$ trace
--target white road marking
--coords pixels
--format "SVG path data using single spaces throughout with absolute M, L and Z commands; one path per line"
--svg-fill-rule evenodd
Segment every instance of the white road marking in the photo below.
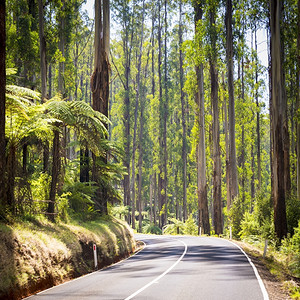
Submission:
M 253 269 L 257 279 L 263 295 L 264 300 L 269 300 L 269 297 L 263 282 L 257 270 L 257 269 L 251 260 L 242 248 L 238 245 L 230 241 L 227 242 L 229 242 L 235 246 L 245 255 Z
M 168 273 L 182 260 L 185 255 L 187 251 L 187 244 L 180 240 L 175 239 L 178 241 L 182 243 L 185 247 L 185 249 L 183 253 L 179 259 L 170 267 L 163 273 L 144 286 L 128 297 L 124 300 L 129 300 L 136 296 L 149 287 L 153 284 L 155 283 L 159 283 L 157 282 Z

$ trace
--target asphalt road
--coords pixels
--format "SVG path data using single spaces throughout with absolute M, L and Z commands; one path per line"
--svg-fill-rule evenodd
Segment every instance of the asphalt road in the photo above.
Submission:
M 143 250 L 126 260 L 104 270 L 98 271 L 29 297 L 30 300 L 65 299 L 127 299 L 148 299 L 171 300 L 177 299 L 184 300 L 188 299 L 207 300 L 253 300 L 268 299 L 268 296 L 255 268 L 251 264 L 243 252 L 235 245 L 228 241 L 216 238 L 178 236 L 159 236 L 137 235 L 137 239 L 144 241 L 146 246 Z

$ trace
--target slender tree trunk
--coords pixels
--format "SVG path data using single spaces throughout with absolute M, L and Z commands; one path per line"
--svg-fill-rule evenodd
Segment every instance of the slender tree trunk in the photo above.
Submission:
M 55 218 L 55 207 L 56 195 L 58 179 L 60 167 L 60 148 L 59 131 L 55 129 L 54 134 L 53 143 L 52 154 L 53 158 L 51 175 L 52 175 L 51 181 L 49 198 L 50 202 L 48 203 L 48 207 L 47 211 L 48 215 L 48 219 L 54 222 Z
M 137 78 L 136 97 L 134 117 L 134 128 L 133 143 L 132 166 L 132 198 L 133 204 L 135 201 L 135 157 L 137 146 L 136 135 L 137 137 L 137 131 L 138 111 L 140 98 L 141 82 L 141 69 L 143 45 L 144 31 L 144 0 L 143 2 L 143 15 L 141 32 L 139 52 L 137 64 L 138 64 L 137 69 Z M 141 233 L 141 227 L 142 223 L 141 216 L 141 189 L 139 180 L 138 181 L 138 193 L 137 206 L 139 213 L 139 228 Z M 135 212 L 133 208 L 133 213 L 132 217 L 133 221 L 132 223 L 132 227 L 135 228 Z M 142 141 L 140 136 L 139 138 L 139 145 L 140 151 L 139 155 L 142 155 L 142 147 L 141 145 Z M 139 164 L 142 164 L 142 158 L 143 157 L 139 156 Z M 142 134 L 142 123 L 140 123 L 140 134 Z M 140 170 L 141 172 L 140 165 L 139 165 L 139 178 L 141 175 Z M 141 104 L 141 115 L 143 114 L 142 109 L 143 109 Z M 141 122 L 142 122 L 142 116 L 141 117 Z
M 211 45 L 212 49 L 209 61 L 210 61 L 211 92 L 211 96 L 213 115 L 213 160 L 214 164 L 213 175 L 213 207 L 214 225 L 215 233 L 219 235 L 223 233 L 222 213 L 221 184 L 221 161 L 220 144 L 219 111 L 218 82 L 217 59 L 216 42 L 217 34 L 214 28 L 215 24 L 215 20 L 216 8 L 212 7 L 210 10 L 210 12 Z
M 123 43 L 123 47 L 125 55 L 125 66 L 124 64 L 125 72 L 125 83 L 124 90 L 125 88 L 124 105 L 124 113 L 123 117 L 124 131 L 124 145 L 125 153 L 124 166 L 126 170 L 127 175 L 124 175 L 124 205 L 131 206 L 132 211 L 134 203 L 131 198 L 130 187 L 131 186 L 130 181 L 130 176 L 131 172 L 130 165 L 130 99 L 129 92 L 130 94 L 129 83 L 130 78 L 131 54 L 131 48 L 128 47 L 129 41 L 129 26 L 125 25 L 125 37 Z M 130 224 L 130 212 L 126 219 Z
M 281 241 L 287 234 L 287 226 L 285 196 L 286 198 L 286 188 L 285 177 L 282 181 L 282 175 L 285 174 L 284 138 L 286 111 L 286 105 L 283 90 L 282 68 L 281 51 L 280 25 L 281 19 L 281 0 L 270 0 L 270 18 L 271 40 L 271 60 L 272 68 L 271 72 L 272 94 L 272 108 L 271 106 L 272 124 L 273 158 L 272 164 L 273 172 L 273 190 L 274 212 L 274 222 L 276 235 Z
M 161 4 L 159 0 L 158 5 L 158 69 L 159 91 L 159 141 L 160 149 L 159 153 L 160 157 L 159 167 L 158 184 L 158 201 L 159 223 L 159 227 L 162 228 L 164 224 L 162 218 L 162 214 L 161 214 L 163 206 L 163 184 L 162 182 L 164 177 L 163 170 L 163 151 L 164 147 L 163 142 L 163 108 L 162 81 L 162 40 L 161 33 L 162 29 L 161 22 Z
M 232 24 L 232 0 L 227 0 L 226 11 L 226 55 L 227 61 L 228 83 L 229 105 L 229 160 L 230 182 L 230 196 L 231 194 L 230 205 L 231 205 L 233 200 L 238 196 L 238 186 L 237 167 L 236 154 L 235 131 L 235 111 L 234 90 L 233 71 L 234 73 L 233 64 L 233 47 Z
M 6 79 L 6 50 L 5 52 L 6 46 L 6 18 L 5 20 L 6 12 L 6 4 L 5 6 L 6 1 L 0 1 L 0 47 L 1 51 L 0 52 L 0 154 L 1 152 L 0 159 L 0 205 L 5 205 L 6 203 L 6 156 L 4 155 L 6 152 L 5 129 L 5 101 Z
M 163 174 L 164 174 L 162 182 L 162 187 L 163 191 L 162 198 L 162 203 L 163 207 L 162 214 L 162 226 L 167 224 L 168 205 L 167 186 L 168 188 L 167 164 L 168 160 L 167 145 L 167 130 L 168 108 L 168 73 L 167 68 L 168 64 L 167 51 L 167 38 L 168 34 L 167 11 L 167 0 L 165 0 L 165 12 L 164 21 L 165 25 L 164 46 L 164 77 L 165 93 L 165 97 L 163 100 L 163 140 L 162 144 L 163 148 L 163 164 L 162 162 L 163 168 Z
M 180 1 L 179 12 L 179 48 L 180 82 L 181 101 L 182 121 L 182 128 L 183 132 L 182 141 L 182 154 L 183 170 L 182 174 L 183 190 L 183 220 L 185 221 L 187 218 L 187 166 L 186 135 L 186 110 L 185 95 L 183 90 L 184 86 L 183 69 L 183 56 L 182 49 L 183 39 L 182 34 L 183 36 L 182 29 L 183 26 L 182 21 L 182 0 Z
M 42 102 L 44 102 L 46 97 L 47 97 L 47 82 L 46 78 L 47 74 L 46 57 L 46 43 L 44 33 L 44 11 L 43 0 L 38 0 L 39 12 L 39 30 L 40 50 L 40 59 L 41 79 L 41 94 Z
M 61 17 L 60 19 L 59 28 L 59 34 L 60 38 L 58 47 L 61 53 L 62 57 L 65 57 L 65 17 Z M 64 86 L 64 81 L 65 65 L 64 61 L 60 61 L 59 64 L 58 83 L 58 92 L 62 94 L 63 98 L 64 96 L 65 91 Z M 64 10 L 65 4 L 65 0 L 62 0 L 63 6 L 62 5 L 62 10 Z
M 229 147 L 228 128 L 228 115 L 227 100 L 225 97 L 223 102 L 224 104 L 224 124 L 225 138 L 226 158 L 226 186 L 227 194 L 226 192 L 227 202 L 227 210 L 229 211 L 231 204 L 231 199 L 230 180 L 229 161 Z M 225 81 L 224 77 L 224 74 L 222 74 L 222 85 L 225 92 L 226 89 Z
M 254 169 L 255 164 L 254 149 L 253 144 L 251 147 L 251 169 L 252 173 L 251 180 L 251 197 L 250 210 L 251 214 L 253 212 L 255 197 L 255 167 Z
M 110 19 L 109 0 L 99 0 L 95 0 L 95 51 L 94 70 L 91 79 L 91 85 L 93 101 L 92 105 L 94 110 L 101 112 L 104 115 L 108 117 L 109 81 L 109 76 L 110 68 L 109 59 Z M 96 200 L 99 206 L 100 213 L 105 215 L 108 213 L 107 208 L 107 203 L 108 199 L 107 188 L 102 184 L 100 184 L 100 176 L 99 171 L 95 164 L 96 157 L 93 155 L 94 162 L 93 171 L 93 180 L 98 183 L 97 199 Z M 107 154 L 106 152 L 103 159 L 105 164 L 107 163 Z
M 138 197 L 139 219 L 139 232 L 142 232 L 142 177 L 143 157 L 143 133 L 144 111 L 144 107 L 143 102 L 141 106 L 140 120 L 140 124 L 139 143 L 139 157 L 138 161 L 139 169 L 138 188 Z
M 157 176 L 155 171 L 154 176 L 154 197 L 153 214 L 153 221 L 154 225 L 157 225 L 157 201 L 158 203 L 157 196 Z
M 153 224 L 153 175 L 151 174 L 149 178 L 149 216 L 150 224 Z
M 201 62 L 200 66 L 196 66 L 197 84 L 198 84 L 196 96 L 196 100 L 198 112 L 197 115 L 197 119 L 199 130 L 199 142 L 197 146 L 197 167 L 198 189 L 198 198 L 199 220 L 199 228 L 202 227 L 204 234 L 210 234 L 210 228 L 208 207 L 207 192 L 206 169 L 205 141 L 205 128 L 204 117 L 205 113 L 204 108 L 204 84 L 203 65 Z M 198 3 L 197 1 L 194 1 L 196 35 L 198 31 L 197 24 L 202 18 L 203 11 L 202 10 L 202 3 Z
M 245 203 L 245 185 L 246 177 L 245 158 L 246 153 L 245 148 L 245 126 L 243 121 L 242 126 L 242 143 L 241 160 L 242 176 L 241 180 L 242 194 L 242 205 L 246 204 Z M 241 65 L 241 85 L 242 83 L 241 90 L 241 98 L 243 104 L 245 101 L 245 94 L 244 89 L 245 91 L 244 80 L 244 57 L 242 57 Z
M 298 62 L 297 69 L 297 111 L 299 111 L 300 107 L 300 0 L 298 0 L 298 21 L 297 46 L 298 53 L 297 62 Z M 300 123 L 298 120 L 297 125 L 297 196 L 298 202 L 300 199 Z
M 155 46 L 155 40 L 154 36 L 155 22 L 156 18 L 155 5 L 152 14 L 152 50 L 151 48 L 152 54 L 152 62 L 151 60 L 152 76 L 151 80 L 152 82 L 152 96 L 154 100 L 155 94 Z M 153 207 L 152 211 L 153 219 L 153 224 L 156 225 L 156 211 L 157 203 L 156 180 L 157 182 L 156 176 L 156 172 L 154 172 L 154 174 L 150 176 L 152 185 L 153 185 L 153 194 L 152 198 L 150 196 L 150 200 L 152 203 L 152 199 L 153 197 Z M 152 167 L 153 165 L 153 155 L 152 157 Z
M 255 87 L 256 85 L 255 92 L 255 99 L 257 108 L 256 119 L 256 126 L 257 146 L 257 170 L 258 188 L 259 193 L 261 189 L 262 178 L 261 180 L 261 147 L 260 128 L 260 110 L 258 92 L 258 86 L 257 88 L 258 82 L 258 62 L 256 58 L 255 80 Z M 256 27 L 255 29 L 255 50 L 257 54 L 257 36 Z
M 48 84 L 49 82 L 48 95 L 49 99 L 51 99 L 52 95 L 52 65 L 53 64 L 49 63 L 48 72 Z

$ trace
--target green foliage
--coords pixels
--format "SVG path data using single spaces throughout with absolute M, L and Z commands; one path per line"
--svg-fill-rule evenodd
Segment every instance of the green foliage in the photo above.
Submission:
M 181 234 L 193 235 L 197 235 L 198 233 L 198 228 L 194 220 L 192 215 L 190 215 L 185 223 L 175 218 L 170 218 L 168 219 L 170 223 L 164 226 L 163 231 L 164 234 L 176 235 L 178 234 L 183 235 Z
M 161 235 L 162 233 L 162 231 L 157 225 L 148 223 L 144 227 L 143 225 L 142 231 L 143 233 L 148 234 L 152 234 Z
M 283 240 L 282 243 L 281 247 L 281 251 L 286 254 L 288 258 L 287 260 L 287 264 L 292 271 L 294 276 L 300 277 L 300 222 L 299 220 L 298 227 L 294 228 L 294 235 Z
M 236 197 L 233 202 L 229 212 L 228 215 L 229 223 L 232 228 L 232 234 L 233 238 L 239 239 L 240 237 L 241 228 L 241 224 L 243 216 L 243 212 L 239 197 Z
M 183 222 L 174 218 L 169 218 L 168 221 L 171 222 L 171 223 L 164 226 L 163 231 L 164 234 L 176 235 L 179 234 L 184 234 L 184 227 L 185 227 Z
M 288 231 L 292 236 L 294 233 L 294 228 L 296 228 L 300 219 L 300 202 L 296 195 L 289 195 L 286 200 L 287 220 L 288 227 Z
M 195 222 L 193 217 L 191 213 L 186 221 L 184 225 L 184 231 L 183 229 L 184 234 L 189 235 L 196 235 L 194 236 L 198 235 L 198 227 Z
M 64 194 L 67 199 L 68 199 L 70 208 L 77 214 L 81 216 L 84 219 L 88 220 L 89 218 L 89 213 L 92 213 L 94 205 L 93 197 L 95 193 L 97 188 L 93 183 L 85 182 L 84 183 L 80 182 L 74 182 L 72 183 L 66 183 L 64 187 L 65 194 Z
M 123 219 L 128 215 L 129 211 L 129 206 L 119 205 L 113 205 L 109 204 L 109 212 L 111 215 L 120 219 Z
M 254 214 L 250 214 L 249 212 L 246 212 L 242 221 L 241 222 L 241 231 L 238 233 L 242 240 L 243 238 L 248 237 L 252 235 L 259 235 L 260 231 L 260 226 Z

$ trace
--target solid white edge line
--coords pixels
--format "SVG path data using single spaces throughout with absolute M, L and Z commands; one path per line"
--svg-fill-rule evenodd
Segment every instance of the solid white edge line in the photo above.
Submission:
M 241 247 L 233 242 L 226 240 L 230 243 L 237 247 L 245 256 L 248 260 L 250 264 L 253 269 L 257 279 L 263 295 L 264 300 L 269 300 L 269 297 L 267 291 L 263 282 L 260 276 L 256 267 L 253 263 L 249 257 Z
M 182 259 L 185 255 L 187 251 L 187 244 L 180 240 L 176 239 L 173 239 L 180 242 L 185 246 L 185 249 L 183 253 L 179 259 L 170 267 L 163 273 L 144 286 L 128 297 L 124 299 L 126 300 L 130 300 L 131 299 L 149 287 L 153 284 L 155 283 L 163 277 L 173 269 Z

